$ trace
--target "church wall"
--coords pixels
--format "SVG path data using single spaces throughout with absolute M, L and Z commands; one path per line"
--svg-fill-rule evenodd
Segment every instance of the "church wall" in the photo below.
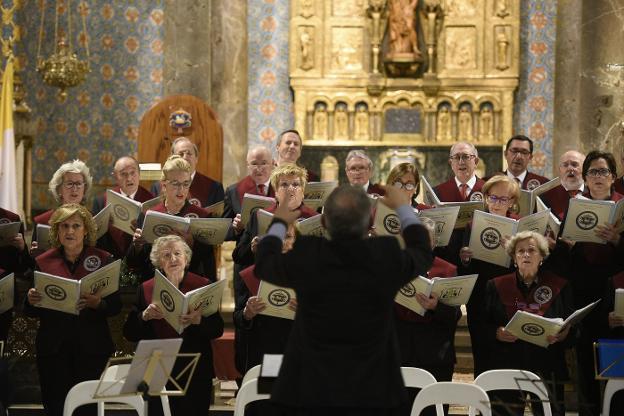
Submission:
M 69 90 L 66 102 L 59 102 L 56 89 L 45 85 L 35 70 L 38 33 L 41 15 L 38 1 L 26 2 L 18 15 L 19 23 L 26 31 L 22 44 L 18 44 L 17 54 L 25 56 L 25 69 L 22 75 L 27 95 L 26 100 L 33 109 L 33 115 L 38 129 L 33 149 L 33 210 L 40 210 L 54 206 L 46 184 L 60 164 L 75 158 L 83 159 L 90 168 L 96 184 L 106 185 L 111 183 L 112 164 L 117 157 L 137 152 L 137 131 L 141 115 L 163 95 L 163 7 L 161 2 L 121 2 L 111 1 L 89 2 L 87 21 L 91 59 L 91 71 L 83 84 Z M 46 19 L 47 33 L 43 49 L 46 55 L 50 54 L 53 41 L 54 13 L 52 2 L 47 2 Z M 74 46 L 78 44 L 81 24 L 75 9 L 72 14 L 74 35 Z M 80 57 L 84 49 L 78 48 Z M 71 2 L 74 7 L 79 2 Z

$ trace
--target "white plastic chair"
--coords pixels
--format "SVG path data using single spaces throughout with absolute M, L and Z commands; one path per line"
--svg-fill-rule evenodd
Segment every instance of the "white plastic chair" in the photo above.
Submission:
M 426 370 L 420 368 L 410 367 L 401 367 L 401 371 L 403 378 L 405 386 L 411 388 L 416 388 L 421 389 L 429 385 L 437 382 L 436 378 L 432 374 Z M 442 404 L 436 404 L 436 416 L 444 416 L 444 412 Z
M 486 391 L 499 390 L 519 390 L 535 394 L 541 401 L 544 411 L 544 416 L 552 416 L 550 401 L 547 388 L 539 376 L 529 371 L 514 369 L 500 369 L 498 370 L 490 370 L 481 374 L 474 380 L 474 384 L 478 385 Z M 469 416 L 475 416 L 475 408 L 469 408 Z
M 104 403 L 120 403 L 125 404 L 131 407 L 141 416 L 145 416 L 145 403 L 140 395 L 133 395 L 110 398 L 106 397 L 98 398 L 93 397 L 100 382 L 99 380 L 89 380 L 77 384 L 71 388 L 66 397 L 64 405 L 63 416 L 71 416 L 77 407 L 87 404 L 97 403 L 97 416 L 104 416 Z M 130 364 L 110 366 L 103 375 L 102 389 L 106 389 L 108 387 L 116 385 L 121 386 L 117 381 L 126 376 L 130 368 Z M 171 416 L 169 404 L 168 396 L 161 396 L 161 400 L 164 416 Z
M 253 379 L 257 379 L 259 377 L 260 373 L 261 365 L 256 365 L 248 370 L 245 374 L 242 380 L 241 385 L 242 386 L 247 382 Z
M 615 393 L 620 390 L 624 390 L 624 380 L 620 379 L 610 379 L 607 383 L 605 388 L 603 402 L 602 416 L 609 416 L 610 412 L 610 407 L 612 398 Z
M 454 404 L 474 407 L 484 416 L 492 416 L 491 408 L 489 399 L 486 392 L 480 387 L 474 384 L 451 382 L 437 382 L 423 388 L 416 397 L 411 412 L 411 416 L 419 416 L 423 409 L 431 405 L 444 404 Z
M 270 394 L 259 394 L 257 390 L 258 384 L 258 378 L 250 380 L 244 384 L 241 387 L 236 398 L 234 416 L 244 416 L 245 412 L 245 407 L 250 403 L 261 400 L 266 400 L 270 398 Z

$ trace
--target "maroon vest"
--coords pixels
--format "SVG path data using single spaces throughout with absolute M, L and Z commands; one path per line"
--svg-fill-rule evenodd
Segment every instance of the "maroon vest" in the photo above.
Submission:
M 255 265 L 252 265 L 242 270 L 239 273 L 251 295 L 253 296 L 257 296 L 259 288 L 260 283 L 260 279 L 256 276 L 255 271 Z
M 208 177 L 198 172 L 196 172 L 190 187 L 188 197 L 188 201 L 192 204 L 199 207 L 204 207 L 208 205 L 209 197 L 215 183 L 215 181 Z
M 51 209 L 39 215 L 34 218 L 34 221 L 36 224 L 49 225 L 49 221 L 51 217 L 55 211 L 55 209 Z
M 21 221 L 19 215 L 16 214 L 3 208 L 0 208 L 0 224 L 3 224 L 15 222 L 19 222 Z
M 541 198 L 547 207 L 551 208 L 551 211 L 561 220 L 563 219 L 564 215 L 567 210 L 569 203 L 570 196 L 569 194 L 562 185 L 556 187 L 543 194 L 542 194 Z
M 183 217 L 196 218 L 203 218 L 208 217 L 207 211 L 200 207 L 196 206 L 192 204 L 187 200 L 179 213 L 175 214 L 175 216 Z M 167 213 L 167 209 L 163 201 L 157 205 L 149 209 L 163 213 Z
M 132 241 L 132 236 L 118 229 L 111 225 L 108 226 L 108 232 L 119 253 L 126 253 Z M 139 186 L 137 191 L 134 197 L 134 200 L 142 203 L 147 201 L 153 198 L 153 196 L 150 192 Z M 115 193 L 121 193 L 121 190 L 119 186 L 112 189 Z M 107 202 L 107 195 L 108 194 L 104 193 L 103 200 L 105 207 Z
M 73 274 L 70 271 L 60 249 L 61 248 L 53 248 L 40 255 L 35 260 L 40 270 L 43 272 L 71 279 L 78 280 L 92 272 L 104 266 L 109 262 L 111 255 L 107 252 L 94 247 L 86 247 L 80 257 L 78 266 Z
M 257 190 L 257 185 L 250 176 L 247 176 L 237 183 L 236 190 L 237 195 L 239 199 L 239 204 L 242 206 L 245 193 L 256 195 L 260 195 Z M 269 182 L 269 187 L 268 192 L 266 196 L 274 198 L 275 194 L 273 187 Z
M 621 272 L 613 276 L 613 283 L 614 289 L 624 288 L 624 272 Z
M 210 284 L 210 280 L 199 275 L 189 272 L 187 272 L 180 284 L 179 290 L 183 293 L 186 293 L 190 291 Z M 151 320 L 150 323 L 158 338 L 179 338 L 180 336 L 174 328 L 170 326 L 164 318 L 160 320 Z M 154 278 L 142 283 L 145 305 L 148 305 L 152 303 L 153 292 L 154 288 Z
M 298 209 L 301 211 L 299 219 L 305 219 L 313 217 L 320 214 L 316 211 L 302 204 Z M 274 205 L 266 209 L 266 211 L 272 213 L 277 209 L 277 205 Z
M 515 272 L 492 279 L 500 299 L 506 310 L 509 319 L 511 319 L 517 310 L 524 310 L 542 316 L 549 308 L 563 287 L 566 285 L 567 281 L 554 273 L 548 272 L 539 273 L 539 283 L 532 288 L 525 297 L 518 287 L 517 276 Z
M 432 266 L 427 275 L 428 278 L 439 277 L 444 278 L 457 276 L 457 267 L 454 265 L 438 257 L 434 257 Z M 428 316 L 422 316 L 411 310 L 395 302 L 394 306 L 396 315 L 400 320 L 424 323 L 428 323 L 432 321 L 432 317 Z
M 435 187 L 434 191 L 438 197 L 442 202 L 461 202 L 462 200 L 461 194 L 454 178 L 453 178 L 448 181 L 441 184 Z M 467 200 L 476 201 L 483 201 L 483 197 L 481 190 L 485 182 L 481 179 L 477 177 L 476 183 L 467 197 Z

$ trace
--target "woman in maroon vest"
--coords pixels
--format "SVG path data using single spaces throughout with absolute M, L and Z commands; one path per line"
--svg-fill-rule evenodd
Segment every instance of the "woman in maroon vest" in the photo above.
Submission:
M 123 331 L 125 338 L 134 342 L 145 339 L 183 338 L 180 353 L 202 353 L 185 397 L 170 397 L 170 403 L 173 415 L 208 415 L 212 393 L 212 380 L 214 376 L 211 340 L 220 337 L 223 332 L 223 320 L 218 312 L 207 317 L 201 316 L 201 308 L 181 316 L 181 323 L 187 325 L 181 335 L 163 319 L 163 314 L 159 306 L 152 302 L 154 279 L 152 278 L 139 286 L 137 300 L 125 323 Z M 155 268 L 159 269 L 174 286 L 184 293 L 210 284 L 210 280 L 188 271 L 192 254 L 191 249 L 181 237 L 173 235 L 157 238 L 151 250 L 150 258 Z M 149 415 L 163 414 L 159 400 L 150 399 Z M 172 374 L 177 374 L 188 362 L 177 362 Z
M 192 183 L 191 174 L 191 165 L 179 155 L 171 155 L 163 165 L 161 180 L 161 192 L 164 197 L 164 201 L 150 209 L 152 210 L 180 217 L 203 218 L 210 216 L 203 208 L 193 205 L 188 201 L 189 189 Z M 142 237 L 142 227 L 145 216 L 141 214 L 138 219 L 138 226 L 133 237 L 133 243 L 130 247 L 126 259 L 128 266 L 139 274 L 144 282 L 154 276 L 154 267 L 150 259 L 151 246 Z M 183 236 L 192 249 L 193 255 L 189 260 L 189 271 L 204 276 L 212 280 L 216 280 L 216 265 L 213 246 L 202 243 L 198 241 L 194 241 L 190 234 Z
M 255 317 L 263 306 L 256 296 L 252 296 L 242 279 L 239 277 L 234 280 L 235 300 L 235 308 L 233 316 L 236 331 L 235 348 L 235 358 L 238 371 L 243 374 L 252 367 L 260 363 L 261 355 L 257 347 L 260 343 L 262 320 L 257 325 Z M 303 205 L 304 192 L 307 174 L 305 169 L 293 164 L 285 164 L 276 168 L 271 175 L 271 183 L 275 191 L 277 205 L 270 208 L 266 211 L 273 212 L 280 205 L 287 204 L 291 210 L 301 210 L 301 218 L 308 218 L 319 214 L 315 211 Z M 257 216 L 254 212 L 232 255 L 235 263 L 244 268 L 252 265 L 255 260 L 255 246 L 258 239 L 258 225 Z
M 472 258 L 472 252 L 468 246 L 470 240 L 472 224 L 468 224 L 464 233 L 463 246 L 459 254 L 461 261 L 458 271 L 459 275 L 470 274 L 478 274 L 478 278 L 466 307 L 468 326 L 471 338 L 471 345 L 474 362 L 474 373 L 475 377 L 485 370 L 489 355 L 488 344 L 484 342 L 484 335 L 479 333 L 479 323 L 483 317 L 483 309 L 486 283 L 491 279 L 510 272 L 513 268 L 496 265 L 485 261 Z M 519 184 L 505 175 L 496 175 L 489 179 L 482 188 L 485 202 L 485 210 L 491 214 L 518 219 L 511 211 L 514 205 L 518 200 L 520 193 Z
M 548 383 L 552 407 L 554 415 L 564 415 L 563 396 L 563 383 L 568 377 L 565 359 L 565 348 L 570 346 L 577 338 L 570 333 L 569 327 L 556 336 L 549 337 L 550 346 L 545 348 L 520 340 L 506 331 L 505 327 L 516 311 L 521 310 L 549 318 L 567 318 L 573 311 L 573 301 L 571 289 L 566 280 L 558 275 L 547 270 L 543 264 L 549 252 L 547 239 L 539 234 L 531 231 L 525 231 L 517 234 L 510 239 L 506 249 L 516 266 L 518 271 L 501 276 L 489 281 L 486 286 L 484 320 L 478 324 L 483 327 L 480 332 L 489 346 L 490 357 L 487 369 L 503 369 L 507 368 L 526 370 L 536 373 Z M 520 415 L 524 413 L 525 402 L 518 392 L 498 392 L 490 394 L 492 401 L 504 401 L 505 405 L 493 405 L 493 414 L 505 415 L 510 414 Z M 541 414 L 541 404 L 533 405 L 533 413 Z M 547 382 L 555 382 L 555 389 Z
M 574 293 L 575 309 L 581 308 L 605 295 L 608 279 L 624 269 L 624 238 L 617 231 L 616 224 L 604 224 L 596 225 L 596 235 L 605 240 L 605 244 L 586 242 L 567 242 L 568 244 L 559 243 L 558 246 L 568 250 L 569 278 Z M 594 376 L 594 363 L 593 344 L 598 338 L 604 319 L 600 308 L 596 308 L 582 321 L 577 351 L 579 409 L 582 414 L 598 415 L 601 407 L 600 385 Z M 586 157 L 583 163 L 582 174 L 586 187 L 583 197 L 596 200 L 618 201 L 624 197 L 612 189 L 616 176 L 616 164 L 614 156 L 609 152 L 592 151 Z M 568 218 L 566 209 L 563 222 Z
M 77 315 L 36 307 L 42 299 L 42 295 L 34 287 L 28 290 L 24 311 L 29 316 L 39 318 L 40 324 L 36 339 L 37 360 L 43 405 L 48 415 L 62 415 L 65 397 L 72 386 L 81 381 L 99 378 L 114 347 L 106 318 L 116 315 L 121 310 L 121 303 L 118 291 L 102 299 L 97 293 L 82 296 L 76 306 L 79 311 Z M 54 247 L 36 258 L 36 270 L 66 278 L 78 280 L 110 262 L 111 258 L 109 253 L 94 247 L 96 239 L 96 226 L 89 212 L 84 206 L 77 204 L 66 204 L 56 209 L 50 220 L 50 239 Z

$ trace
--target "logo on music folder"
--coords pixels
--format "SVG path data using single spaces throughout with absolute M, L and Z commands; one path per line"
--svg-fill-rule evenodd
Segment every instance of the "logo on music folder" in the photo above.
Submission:
M 449 287 L 442 290 L 439 299 L 451 299 L 460 296 L 462 289 L 461 287 Z
M 598 216 L 594 212 L 590 211 L 583 211 L 578 215 L 576 219 L 576 223 L 579 228 L 583 230 L 590 230 L 594 228 L 598 223 Z
M 83 263 L 84 268 L 89 271 L 94 271 L 98 269 L 99 268 L 101 264 L 101 260 L 98 256 L 94 255 L 91 255 L 86 258 Z
M 539 186 L 541 185 L 538 179 L 530 179 L 527 183 L 527 189 L 531 191 L 532 190 L 533 190 Z
M 53 284 L 50 284 L 45 286 L 44 291 L 48 296 L 50 298 L 57 301 L 61 301 L 65 299 L 66 299 L 67 295 L 66 291 L 61 287 L 57 285 Z
M 479 192 L 475 192 L 470 196 L 469 200 L 475 202 L 482 202 L 484 198 L 483 195 L 483 193 Z
M 416 293 L 416 290 L 414 286 L 411 282 L 409 282 L 400 289 L 401 294 L 406 297 L 414 297 Z
M 501 235 L 499 231 L 491 227 L 486 227 L 482 232 L 480 238 L 483 246 L 488 249 L 492 250 L 497 248 L 500 244 L 501 239 Z
M 128 209 L 122 205 L 118 204 L 116 204 L 113 209 L 114 212 L 117 217 L 123 221 L 127 221 L 130 217 L 130 215 Z
M 161 236 L 169 235 L 173 233 L 173 228 L 170 226 L 166 224 L 159 224 L 154 226 L 152 230 L 154 234 L 158 237 L 163 237 Z
M 384 219 L 383 221 L 384 227 L 389 234 L 395 234 L 393 235 L 399 234 L 400 230 L 400 222 L 397 215 L 395 214 L 388 214 Z
M 175 308 L 175 303 L 169 292 L 163 289 L 160 293 L 160 298 L 161 302 L 165 309 L 169 312 L 173 312 Z
M 201 207 L 201 203 L 200 203 L 199 199 L 195 198 L 191 198 L 188 200 L 190 204 L 200 207 Z
M 286 290 L 280 289 L 273 289 L 268 295 L 268 299 L 269 303 L 276 307 L 280 307 L 286 305 L 290 300 L 290 294 Z
M 552 289 L 550 287 L 546 286 L 541 286 L 536 289 L 536 290 L 534 294 L 534 300 L 541 305 L 546 303 L 552 299 L 553 293 Z
M 521 329 L 524 334 L 531 336 L 539 336 L 544 335 L 545 331 L 543 327 L 537 324 L 531 323 L 527 323 L 523 325 L 522 325 Z
M 197 238 L 205 240 L 208 240 L 215 237 L 217 231 L 215 229 L 211 229 L 203 228 L 205 229 L 201 229 L 197 230 L 196 235 Z

